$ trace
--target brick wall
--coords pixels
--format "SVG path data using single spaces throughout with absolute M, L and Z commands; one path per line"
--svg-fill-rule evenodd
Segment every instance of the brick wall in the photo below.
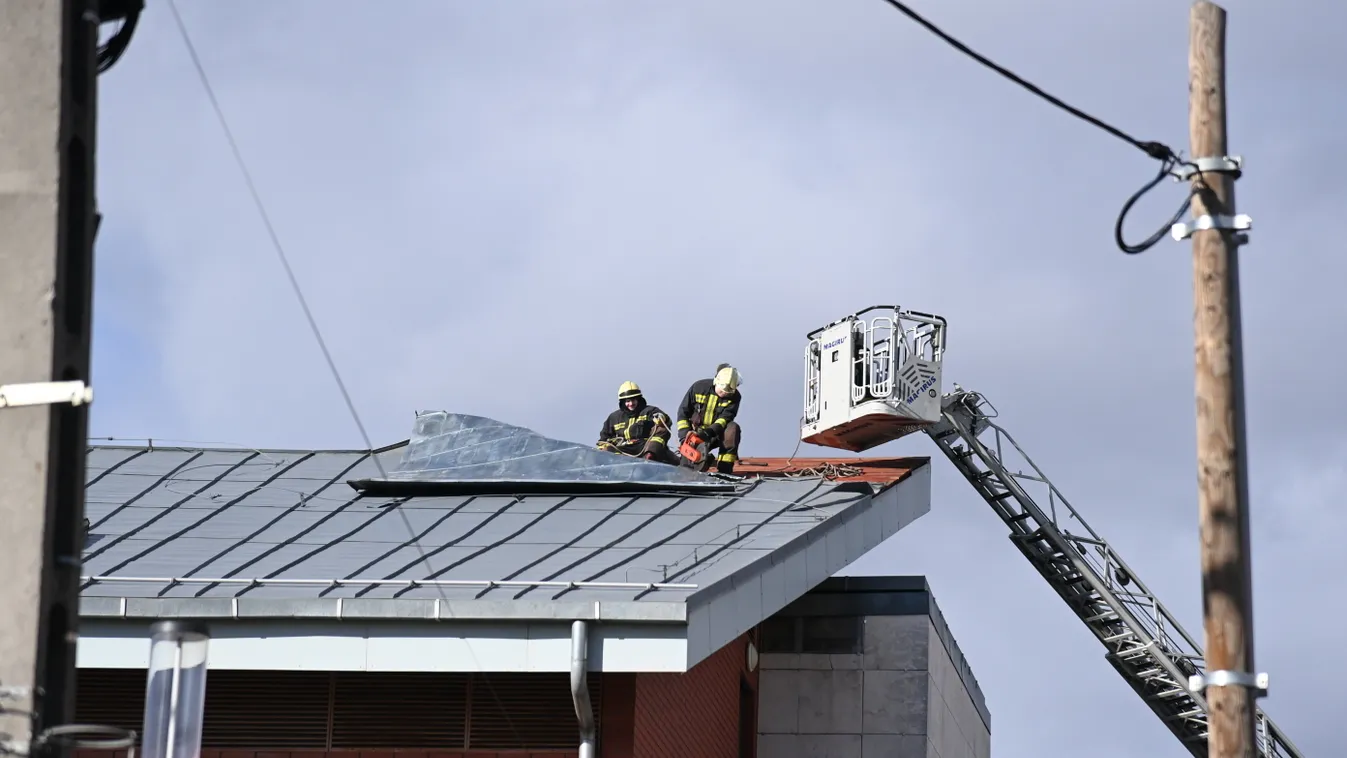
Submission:
M 634 724 L 630 753 L 620 751 L 615 744 L 603 743 L 602 758 L 738 758 L 740 754 L 740 678 L 746 674 L 750 688 L 756 689 L 756 672 L 746 672 L 746 647 L 749 638 L 745 636 L 729 644 L 684 674 L 639 674 L 635 675 Z M 616 706 L 617 698 L 606 701 Z

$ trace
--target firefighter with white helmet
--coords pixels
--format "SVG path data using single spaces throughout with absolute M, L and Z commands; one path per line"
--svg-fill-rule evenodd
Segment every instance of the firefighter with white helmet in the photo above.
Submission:
M 618 394 L 618 409 L 609 414 L 602 427 L 597 447 L 612 452 L 635 456 L 674 465 L 678 461 L 667 445 L 671 423 L 669 415 L 646 401 L 639 386 L 634 381 L 627 381 L 620 386 Z
M 742 434 L 740 426 L 735 420 L 740 409 L 741 397 L 739 390 L 741 379 L 739 371 L 728 364 L 721 363 L 717 368 L 713 378 L 697 380 L 688 389 L 678 410 L 677 432 L 680 442 L 684 442 L 689 433 L 694 433 L 706 446 L 707 454 L 718 449 L 715 459 L 716 469 L 719 473 L 732 473 L 738 457 Z

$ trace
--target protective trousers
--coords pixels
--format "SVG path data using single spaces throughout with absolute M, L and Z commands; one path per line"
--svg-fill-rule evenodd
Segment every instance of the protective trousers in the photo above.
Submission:
M 734 466 L 738 459 L 738 453 L 740 448 L 742 431 L 740 425 L 732 420 L 726 427 L 720 438 L 711 445 L 712 450 L 719 449 L 719 453 L 716 457 L 716 468 L 719 473 L 732 473 Z

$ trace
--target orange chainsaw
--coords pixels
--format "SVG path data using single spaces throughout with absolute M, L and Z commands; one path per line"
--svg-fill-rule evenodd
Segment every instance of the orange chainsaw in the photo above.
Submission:
M 685 437 L 679 448 L 680 460 L 680 465 L 691 468 L 705 468 L 704 464 L 709 453 L 709 443 L 694 432 L 689 432 Z

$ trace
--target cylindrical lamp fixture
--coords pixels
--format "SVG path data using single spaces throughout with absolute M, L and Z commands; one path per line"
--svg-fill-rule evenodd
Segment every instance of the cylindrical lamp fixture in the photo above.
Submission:
M 176 621 L 159 621 L 151 627 L 151 641 L 141 751 L 142 758 L 198 758 L 201 748 L 209 636 L 208 628 L 200 622 Z

